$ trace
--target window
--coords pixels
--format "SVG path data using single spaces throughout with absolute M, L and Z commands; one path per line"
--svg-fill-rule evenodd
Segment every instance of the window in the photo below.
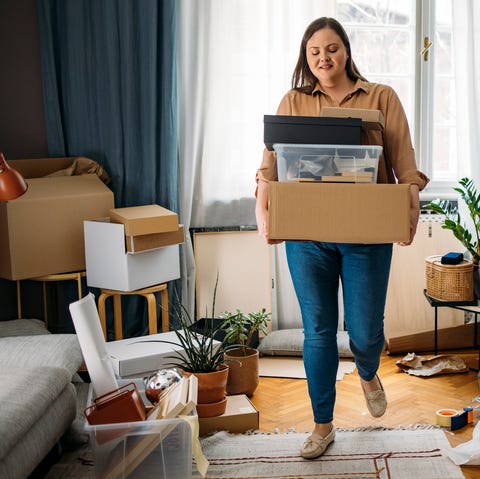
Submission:
M 454 57 L 452 53 L 452 12 L 450 0 L 434 0 L 393 2 L 386 0 L 337 0 L 338 18 L 349 33 L 355 60 L 361 72 L 370 80 L 391 85 L 400 96 L 409 121 L 419 167 L 436 183 L 450 180 L 457 177 L 455 97 Z

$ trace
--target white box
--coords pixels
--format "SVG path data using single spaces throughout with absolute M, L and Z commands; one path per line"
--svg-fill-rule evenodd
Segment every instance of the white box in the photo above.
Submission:
M 110 223 L 108 218 L 84 222 L 86 272 L 88 286 L 123 291 L 132 291 L 180 278 L 179 245 L 177 244 L 138 253 L 130 253 L 126 252 L 124 224 Z
M 106 344 L 106 349 L 111 359 L 115 374 L 119 377 L 138 377 L 165 368 L 172 367 L 176 361 L 175 360 L 176 353 L 183 351 L 175 331 L 169 332 L 108 342 Z M 219 341 L 214 340 L 214 347 L 218 347 Z

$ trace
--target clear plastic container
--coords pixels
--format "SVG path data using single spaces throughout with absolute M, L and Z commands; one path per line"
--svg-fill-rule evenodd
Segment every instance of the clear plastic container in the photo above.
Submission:
M 319 145 L 297 144 L 273 144 L 277 157 L 278 181 L 323 182 L 364 183 L 376 183 L 379 158 L 382 152 L 382 147 L 374 145 Z
M 89 433 L 90 443 L 93 453 L 95 477 L 105 479 L 116 479 L 125 477 L 143 479 L 181 479 L 190 478 L 192 474 L 192 434 L 190 425 L 182 419 L 172 419 L 150 420 L 141 421 L 98 425 L 91 425 L 85 422 L 85 429 Z M 119 379 L 119 386 L 134 381 L 147 406 L 151 405 L 144 395 L 143 378 L 135 378 L 128 381 Z M 91 404 L 94 397 L 93 388 L 90 384 L 87 405 Z
M 191 477 L 192 471 L 191 431 L 190 424 L 181 419 L 171 419 L 167 420 L 151 420 L 103 425 L 86 425 L 90 435 L 90 443 L 93 453 L 95 474 L 95 478 L 118 478 L 122 477 L 148 479 L 183 479 Z

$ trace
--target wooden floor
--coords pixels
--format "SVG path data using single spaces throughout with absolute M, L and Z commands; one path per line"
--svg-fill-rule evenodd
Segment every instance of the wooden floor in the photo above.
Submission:
M 364 426 L 373 426 L 404 427 L 418 423 L 427 424 L 435 424 L 436 420 L 435 412 L 441 408 L 462 409 L 467 406 L 475 406 L 480 404 L 472 400 L 480 394 L 476 371 L 472 370 L 467 373 L 441 375 L 425 378 L 412 376 L 400 370 L 395 363 L 405 355 L 391 356 L 385 354 L 382 358 L 379 374 L 387 395 L 388 405 L 386 414 L 381 418 L 371 418 L 366 407 L 357 372 L 345 376 L 343 380 L 337 382 L 337 397 L 333 421 L 338 428 L 352 428 Z M 291 429 L 301 432 L 310 431 L 313 425 L 313 420 L 307 390 L 306 379 L 260 378 L 260 383 L 251 400 L 260 412 L 260 430 L 270 432 L 286 432 Z M 455 431 L 447 431 L 446 435 L 452 446 L 471 440 L 473 428 L 480 418 L 480 409 L 474 412 L 474 424 Z M 480 466 L 463 466 L 462 471 L 466 479 L 480 479 Z M 447 354 L 459 354 L 473 368 L 478 368 L 478 355 L 473 353 L 449 352 Z M 432 356 L 424 352 L 425 357 Z

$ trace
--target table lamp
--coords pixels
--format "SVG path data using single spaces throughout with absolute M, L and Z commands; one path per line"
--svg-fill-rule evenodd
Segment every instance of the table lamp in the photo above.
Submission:
M 0 151 L 0 201 L 6 201 L 15 199 L 25 193 L 27 189 L 27 185 L 24 179 L 18 171 L 8 165 L 3 154 Z

